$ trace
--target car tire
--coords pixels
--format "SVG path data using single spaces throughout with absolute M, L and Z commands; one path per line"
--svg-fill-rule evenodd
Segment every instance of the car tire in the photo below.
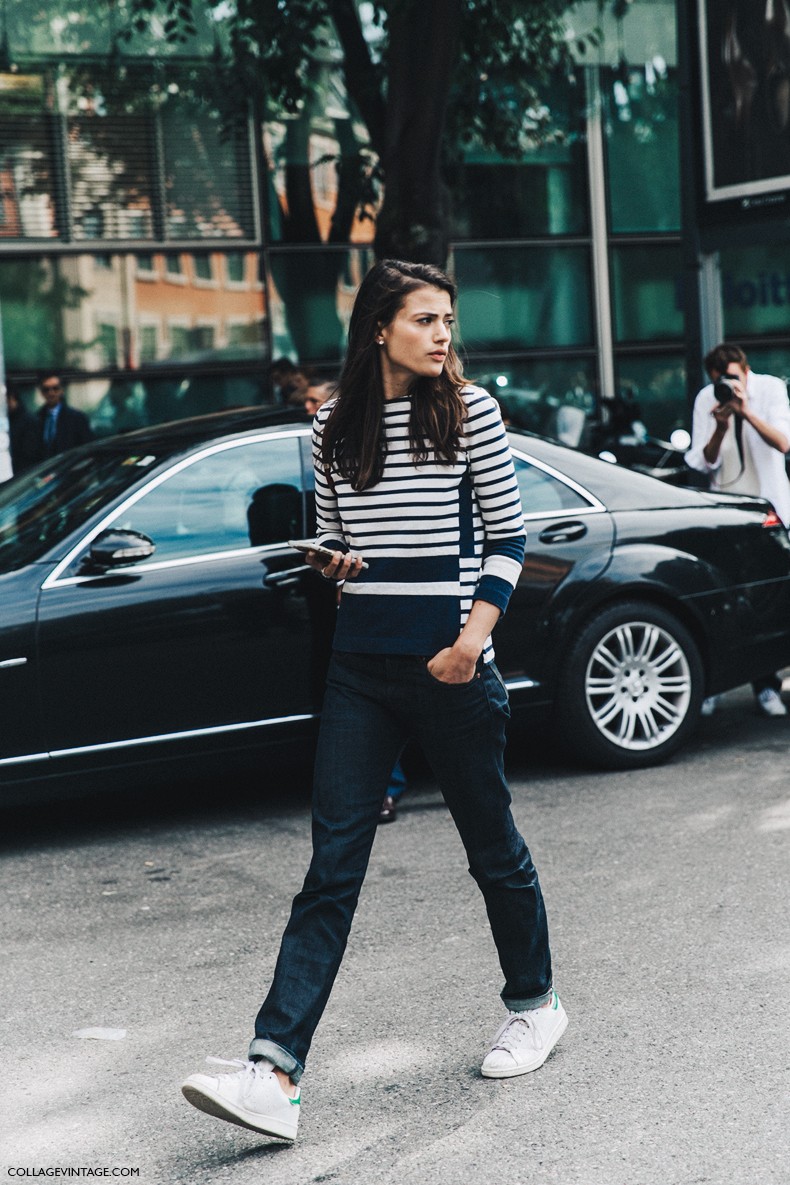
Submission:
M 698 721 L 705 677 L 698 649 L 688 629 L 669 612 L 653 604 L 633 600 L 608 607 L 587 622 L 571 646 L 561 675 L 555 709 L 555 722 L 565 744 L 585 763 L 608 769 L 637 769 L 665 761 L 685 742 Z

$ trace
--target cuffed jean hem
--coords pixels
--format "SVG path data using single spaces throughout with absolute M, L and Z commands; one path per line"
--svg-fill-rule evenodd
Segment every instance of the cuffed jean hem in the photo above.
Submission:
M 506 1008 L 512 1012 L 522 1012 L 536 1009 L 541 1007 L 550 1002 L 553 996 L 553 988 L 549 988 L 547 992 L 537 997 L 531 998 L 511 998 L 501 997 Z
M 291 1053 L 276 1043 L 262 1038 L 254 1038 L 251 1043 L 249 1049 L 249 1056 L 250 1060 L 261 1058 L 268 1060 L 276 1067 L 289 1075 L 295 1085 L 299 1082 L 305 1069 Z

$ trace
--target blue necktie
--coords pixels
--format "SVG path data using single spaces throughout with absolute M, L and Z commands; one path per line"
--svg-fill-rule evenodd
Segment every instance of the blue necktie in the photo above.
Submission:
M 48 448 L 54 444 L 56 432 L 56 415 L 50 411 L 47 416 L 44 431 L 44 445 Z

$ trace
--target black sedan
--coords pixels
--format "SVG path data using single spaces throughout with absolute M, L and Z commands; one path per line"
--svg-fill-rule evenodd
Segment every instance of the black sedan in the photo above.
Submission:
M 107 781 L 142 779 L 168 762 L 173 773 L 239 758 L 250 765 L 268 745 L 309 746 L 314 735 L 335 612 L 333 592 L 286 543 L 289 538 L 310 536 L 314 525 L 309 423 L 288 415 L 249 409 L 185 421 L 101 441 L 54 459 L 0 488 L 0 779 L 3 802 L 25 800 L 52 778 L 79 778 L 88 770 L 114 771 Z M 609 768 L 633 768 L 664 760 L 682 744 L 696 724 L 703 695 L 720 692 L 790 663 L 790 550 L 787 534 L 765 502 L 673 487 L 515 431 L 511 441 L 526 513 L 528 542 L 523 574 L 495 638 L 498 663 L 510 690 L 516 728 L 523 713 L 550 712 L 563 744 L 586 762 Z

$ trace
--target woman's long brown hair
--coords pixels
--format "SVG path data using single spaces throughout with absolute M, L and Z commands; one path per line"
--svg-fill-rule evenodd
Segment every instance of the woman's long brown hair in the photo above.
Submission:
M 338 385 L 337 401 L 323 429 L 321 461 L 327 476 L 334 470 L 360 492 L 381 480 L 385 461 L 383 429 L 384 389 L 379 347 L 375 343 L 381 328 L 391 323 L 410 292 L 428 286 L 447 292 L 454 306 L 457 293 L 454 283 L 439 269 L 431 265 L 389 260 L 376 262 L 361 283 L 350 319 L 347 354 Z M 437 377 L 415 377 L 409 391 L 411 402 L 409 437 L 414 460 L 420 464 L 431 455 L 450 464 L 456 460 L 466 407 L 460 393 L 465 385 L 460 361 L 450 343 L 442 374 Z

